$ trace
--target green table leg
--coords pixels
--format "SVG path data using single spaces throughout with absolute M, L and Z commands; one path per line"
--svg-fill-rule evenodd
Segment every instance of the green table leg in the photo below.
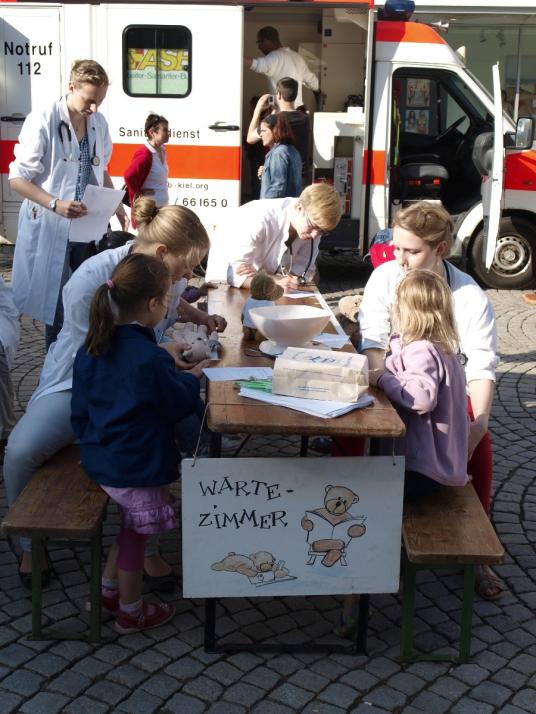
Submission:
M 407 660 L 411 659 L 413 648 L 413 629 L 416 581 L 416 570 L 410 562 L 406 559 L 403 566 L 403 602 L 401 632 L 401 660 Z
M 44 551 L 42 539 L 37 537 L 32 537 L 32 619 L 32 639 L 42 639 L 42 554 Z
M 101 555 L 102 533 L 102 526 L 100 526 L 98 531 L 91 540 L 91 564 L 90 587 L 90 602 L 91 604 L 89 642 L 94 643 L 100 642 L 101 636 Z
M 475 567 L 467 564 L 464 568 L 464 578 L 463 601 L 460 637 L 459 662 L 468 662 L 470 657 L 471 634 L 475 578 Z

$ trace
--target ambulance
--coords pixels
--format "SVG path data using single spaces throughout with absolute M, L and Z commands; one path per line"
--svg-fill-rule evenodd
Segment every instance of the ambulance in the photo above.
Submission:
M 536 150 L 532 118 L 522 116 L 516 123 L 502 110 L 498 68 L 494 70 L 494 96 L 468 71 L 460 54 L 450 47 L 440 29 L 411 19 L 412 0 L 353 0 L 343 3 L 333 0 L 218 2 L 91 2 L 0 2 L 1 83 L 0 90 L 0 240 L 15 242 L 20 197 L 9 189 L 8 168 L 22 122 L 31 109 L 49 104 L 65 91 L 72 60 L 91 56 L 105 67 L 112 82 L 100 110 L 108 119 L 114 151 L 108 169 L 117 188 L 136 147 L 143 143 L 143 124 L 150 110 L 170 119 L 170 140 L 167 146 L 170 200 L 195 210 L 210 230 L 226 213 L 248 198 L 247 162 L 243 158 L 251 95 L 268 91 L 267 78 L 245 69 L 244 55 L 255 56 L 256 30 L 267 25 L 278 27 L 282 39 L 303 55 L 320 79 L 320 101 L 304 92 L 312 123 L 311 180 L 333 183 L 341 195 L 346 212 L 337 230 L 323 238 L 322 247 L 329 250 L 350 249 L 365 255 L 377 230 L 388 227 L 399 207 L 421 198 L 442 202 L 456 222 L 453 257 L 488 287 L 518 289 L 534 285 L 536 270 Z

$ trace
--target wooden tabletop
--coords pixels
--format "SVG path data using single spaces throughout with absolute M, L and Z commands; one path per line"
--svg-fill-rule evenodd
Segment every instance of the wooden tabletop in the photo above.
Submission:
M 404 434 L 404 424 L 382 391 L 372 388 L 368 391 L 376 398 L 373 405 L 333 419 L 321 419 L 283 407 L 269 405 L 239 396 L 233 382 L 209 382 L 208 393 L 208 426 L 212 431 L 230 433 L 314 435 L 368 437 L 397 437 Z M 273 366 L 273 359 L 246 355 L 245 348 L 258 348 L 258 342 L 243 340 L 241 317 L 243 306 L 249 294 L 248 290 L 221 285 L 217 289 L 208 291 L 208 313 L 218 313 L 226 318 L 228 325 L 221 337 L 223 348 L 218 366 L 224 367 L 239 366 Z M 301 299 L 282 298 L 277 304 L 305 304 L 319 306 L 317 298 L 312 297 Z M 329 323 L 325 332 L 335 332 L 334 326 Z M 355 351 L 349 343 L 343 351 Z M 305 286 L 305 290 L 312 291 L 316 286 Z

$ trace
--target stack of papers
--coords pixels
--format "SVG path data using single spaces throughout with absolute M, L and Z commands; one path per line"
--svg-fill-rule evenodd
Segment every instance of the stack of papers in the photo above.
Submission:
M 374 401 L 373 397 L 367 394 L 363 395 L 358 401 L 353 403 L 332 401 L 325 401 L 278 395 L 276 395 L 258 390 L 242 387 L 239 393 L 239 395 L 277 406 L 282 406 L 314 416 L 326 419 L 343 415 L 353 410 L 371 405 Z
M 255 379 L 271 379 L 273 375 L 273 369 L 266 367 L 216 367 L 204 368 L 203 372 L 210 381 L 229 381 Z

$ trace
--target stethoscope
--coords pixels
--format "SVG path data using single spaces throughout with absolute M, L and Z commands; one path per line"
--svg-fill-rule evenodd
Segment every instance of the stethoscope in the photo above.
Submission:
M 69 147 L 72 147 L 72 133 L 69 124 L 63 120 L 60 120 L 58 127 L 58 132 L 64 156 L 64 161 L 77 161 L 73 157 L 72 148 L 69 155 L 67 155 L 64 137 L 66 132 Z M 96 167 L 100 165 L 100 158 L 96 154 L 96 140 L 93 146 L 93 155 L 91 159 L 91 164 Z
M 465 367 L 468 361 L 467 355 L 458 348 L 458 353 L 457 351 L 456 357 L 461 366 Z M 452 292 L 450 269 L 449 265 L 447 261 L 443 261 L 446 276 L 446 280 L 449 288 Z
M 308 261 L 306 266 L 304 270 L 301 274 L 297 279 L 299 285 L 304 285 L 308 283 L 306 276 L 309 270 L 313 260 L 314 250 L 314 244 L 312 239 L 309 241 L 310 245 L 310 253 Z M 290 265 L 287 272 L 290 274 L 292 269 L 293 257 L 293 245 L 294 239 L 288 239 L 285 243 L 290 254 Z M 282 264 L 282 259 L 276 272 L 280 272 L 284 274 L 284 270 Z

